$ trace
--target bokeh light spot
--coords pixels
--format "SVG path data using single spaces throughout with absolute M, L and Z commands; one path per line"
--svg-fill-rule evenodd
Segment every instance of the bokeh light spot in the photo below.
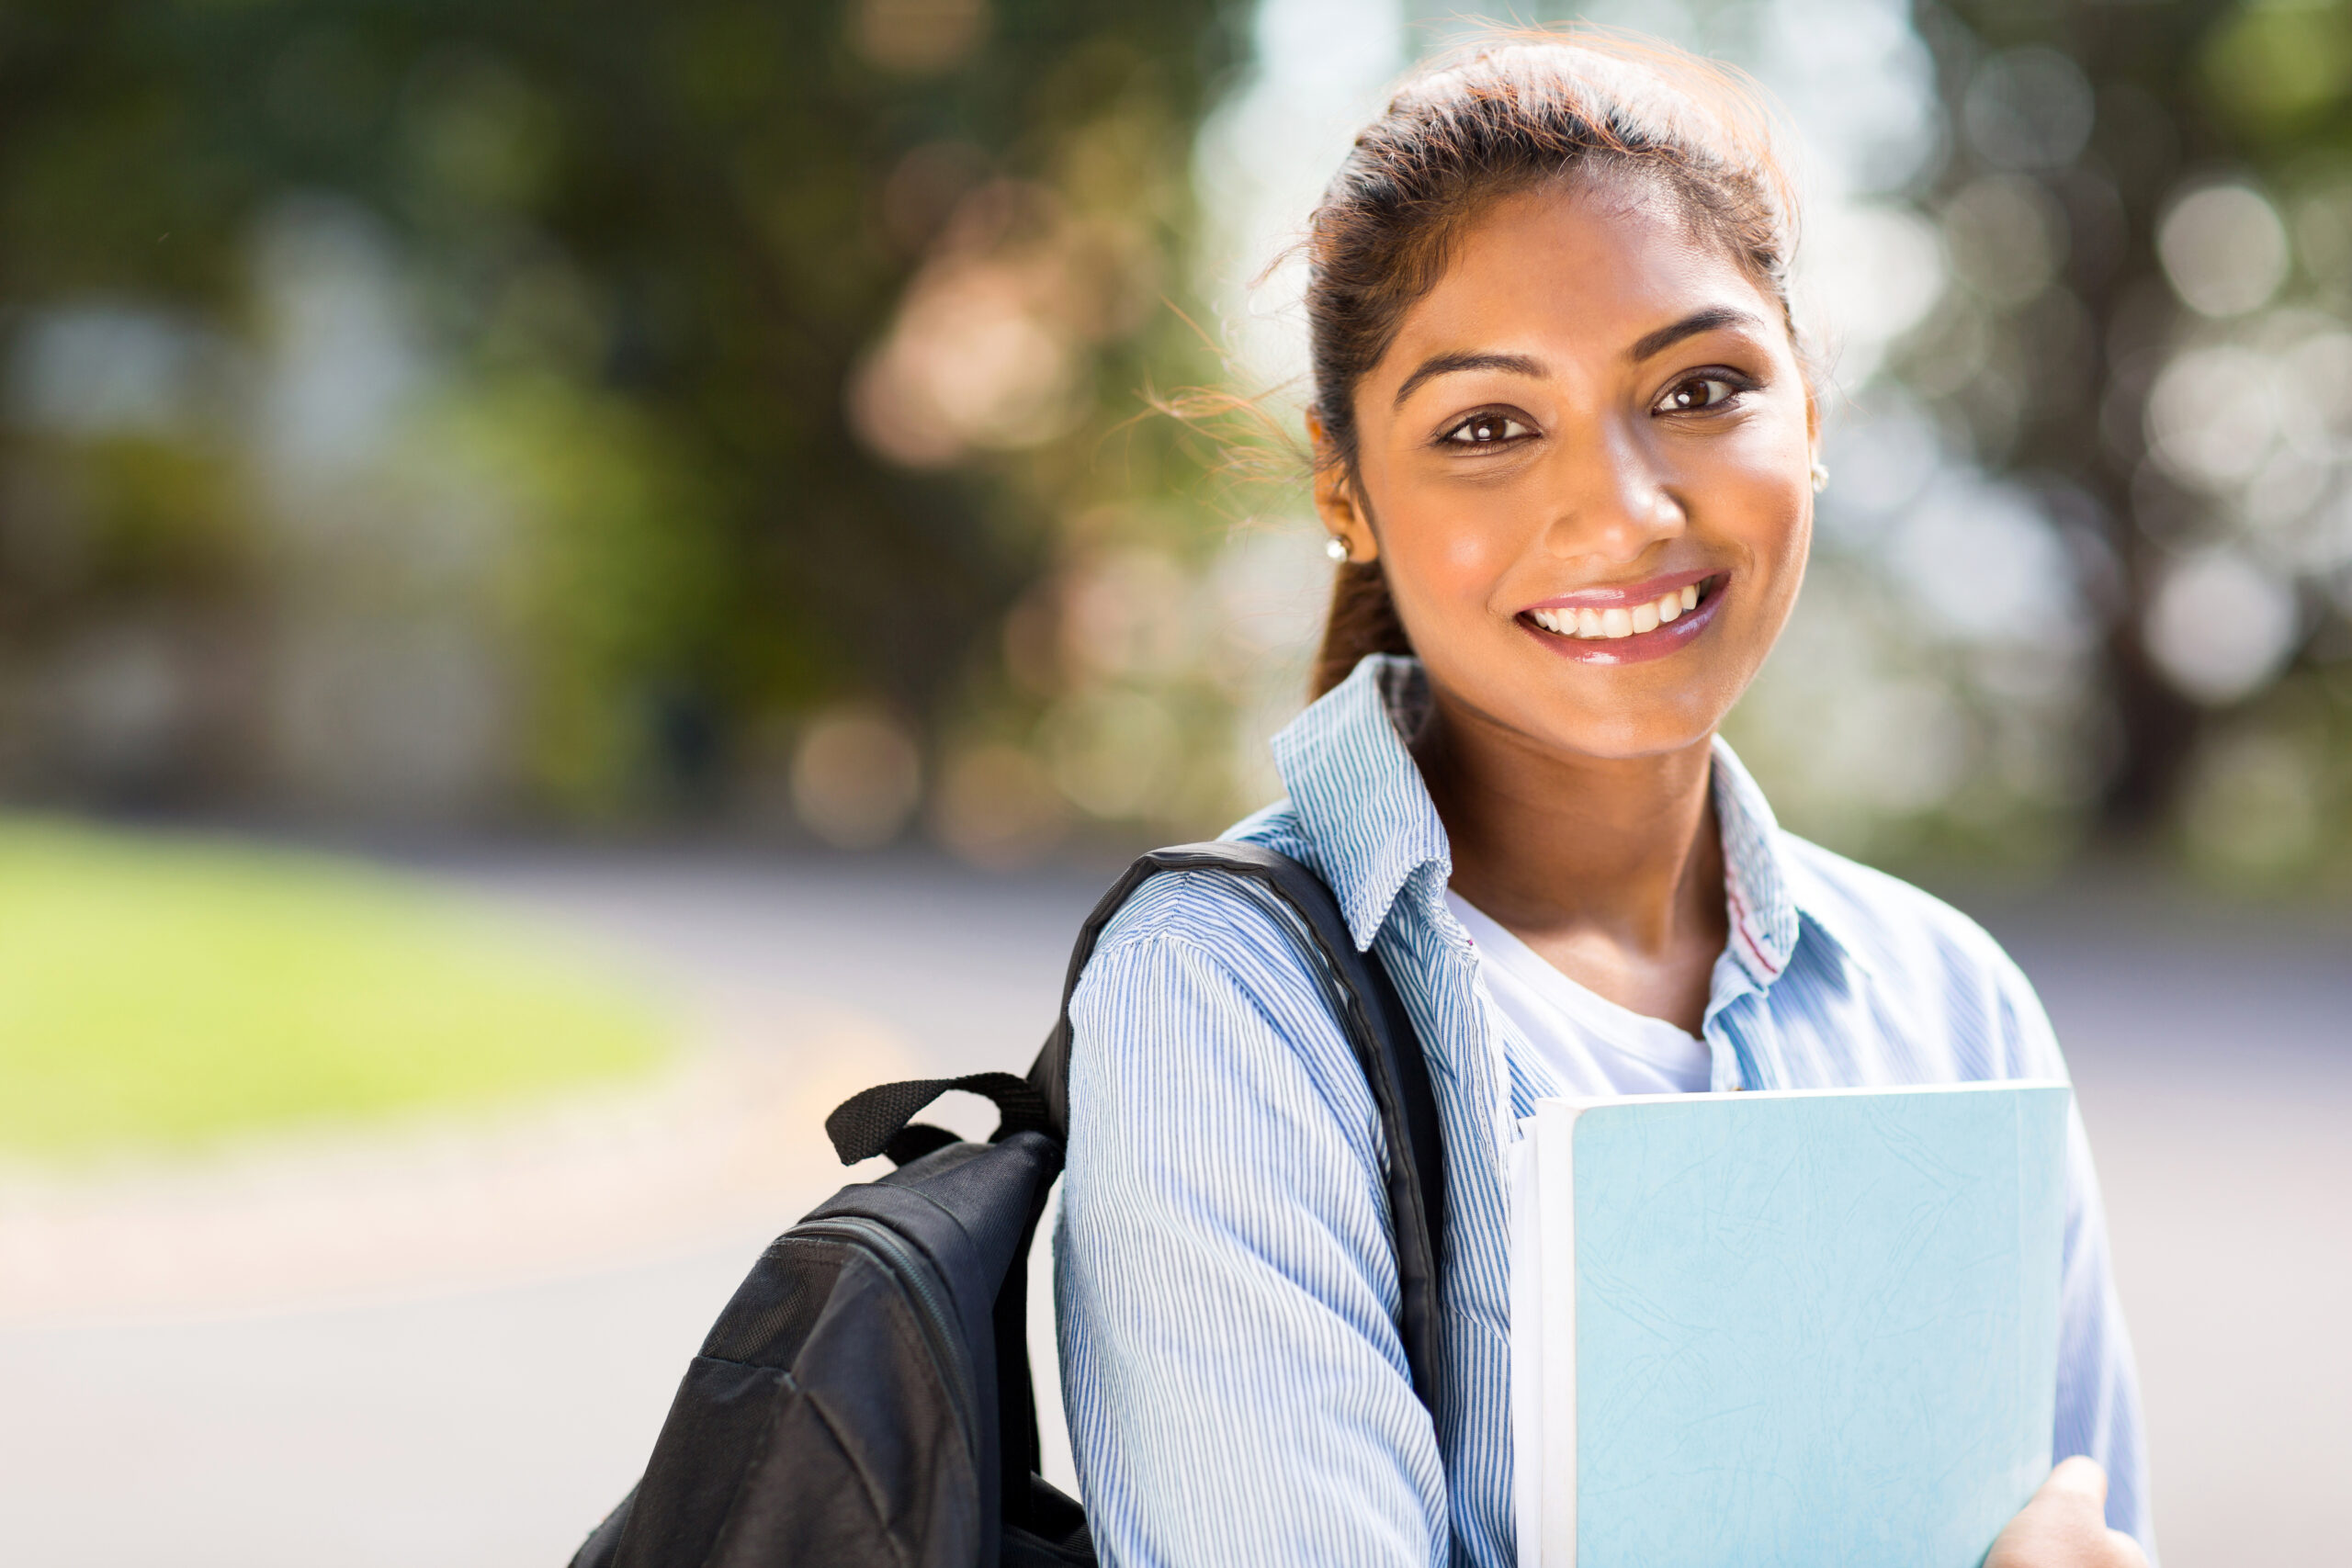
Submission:
M 2254 691 L 2273 676 L 2291 649 L 2297 630 L 2297 608 L 2292 588 L 2238 552 L 2216 549 L 2176 564 L 2157 590 L 2143 626 L 2146 649 L 2164 671 L 2185 694 L 2209 705 L 2225 705 Z
M 888 841 L 901 829 L 916 803 L 920 783 L 920 759 L 914 740 L 901 726 L 876 709 L 854 705 L 834 709 L 817 717 L 806 730 L 792 763 L 791 783 L 794 807 L 804 824 L 820 839 L 840 848 L 866 848 Z
M 2199 313 L 2217 319 L 2244 315 L 2270 300 L 2287 276 L 2290 256 L 2284 226 L 2267 198 L 2245 185 L 2230 183 L 2205 186 L 2180 198 L 2160 222 L 2157 246 L 2163 267 L 2179 298 Z
M 1963 123 L 1971 146 L 1988 163 L 1998 168 L 2036 171 L 2060 168 L 2073 162 L 2088 140 L 2094 121 L 2093 94 L 2080 69 L 2066 56 L 2048 48 L 2030 46 L 1997 53 L 1983 62 L 1971 80 L 1962 105 Z

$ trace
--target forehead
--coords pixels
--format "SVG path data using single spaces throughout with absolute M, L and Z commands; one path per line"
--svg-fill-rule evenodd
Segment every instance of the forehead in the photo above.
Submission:
M 1500 199 L 1455 235 L 1439 281 L 1405 312 L 1395 344 L 1374 376 L 1401 376 L 1419 351 L 1545 344 L 1555 348 L 1617 354 L 1654 328 L 1714 305 L 1729 305 L 1776 321 L 1781 313 L 1724 243 L 1702 232 L 1676 196 L 1646 178 L 1602 175 L 1552 183 Z

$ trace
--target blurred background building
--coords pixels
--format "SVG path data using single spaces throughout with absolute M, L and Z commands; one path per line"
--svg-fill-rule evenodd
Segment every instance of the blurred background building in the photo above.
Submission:
M 1016 1063 L 1048 1021 L 1068 937 L 1120 851 L 1215 831 L 1275 793 L 1265 741 L 1300 705 L 1329 575 L 1287 437 L 1303 400 L 1297 235 L 1321 183 L 1399 72 L 1471 28 L 1442 0 L 18 0 L 0 6 L 0 1513 L 43 1563 L 554 1562 L 641 1464 L 671 1380 L 758 1241 L 830 1188 L 817 1119 L 865 1081 Z M 1635 28 L 1746 67 L 1785 106 L 1809 198 L 1798 303 L 1825 384 L 1830 484 L 1795 621 L 1730 730 L 1792 828 L 1950 890 L 2008 942 L 2052 1004 L 2097 1138 L 2150 1391 L 2159 1522 L 2173 1564 L 2334 1562 L 2352 1437 L 2352 1242 L 2335 1209 L 2349 1164 L 2352 850 L 2352 4 L 2317 0 L 1518 0 L 1509 18 Z M 1271 428 L 1191 429 L 1153 408 L 1202 386 L 1253 398 Z M 153 1519 L 120 1506 L 123 1473 L 144 1476 Z

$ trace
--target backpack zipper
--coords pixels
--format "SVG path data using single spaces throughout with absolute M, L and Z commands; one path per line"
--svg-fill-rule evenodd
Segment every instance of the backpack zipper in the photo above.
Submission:
M 880 1222 L 856 1216 L 831 1216 L 797 1226 L 790 1234 L 801 1236 L 822 1236 L 842 1241 L 868 1253 L 913 1298 L 926 1342 L 946 1388 L 975 1466 L 980 1459 L 975 1395 L 964 1358 L 956 1354 L 956 1334 L 954 1320 L 932 1284 L 930 1265 L 890 1227 Z

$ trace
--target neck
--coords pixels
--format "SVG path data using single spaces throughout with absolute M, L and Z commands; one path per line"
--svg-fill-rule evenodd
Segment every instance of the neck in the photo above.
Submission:
M 1693 964 L 1702 976 L 1727 934 L 1723 855 L 1711 795 L 1712 737 L 1668 753 L 1624 759 L 1585 756 L 1548 748 L 1434 691 L 1430 718 L 1413 749 L 1448 836 L 1453 854 L 1453 886 L 1464 897 L 1590 984 L 1580 964 L 1562 957 L 1579 949 L 1615 956 L 1600 968 L 1665 966 L 1683 972 L 1686 996 Z

